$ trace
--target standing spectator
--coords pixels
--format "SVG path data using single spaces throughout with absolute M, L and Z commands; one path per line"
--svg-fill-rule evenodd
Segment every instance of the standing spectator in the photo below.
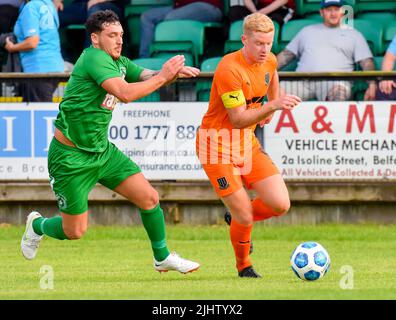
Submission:
M 195 20 L 205 22 L 219 22 L 222 18 L 222 0 L 203 0 L 199 1 L 193 0 L 175 0 L 173 6 L 166 6 L 149 9 L 141 15 L 140 31 L 141 31 L 139 54 L 140 58 L 146 58 L 150 56 L 150 44 L 154 41 L 155 28 L 158 23 L 165 20 L 177 20 L 181 19 L 186 20 Z
M 252 13 L 258 12 L 269 16 L 273 20 L 277 22 L 280 25 L 284 24 L 292 18 L 295 10 L 295 0 L 231 0 L 230 3 L 229 15 L 230 22 L 241 20 L 246 16 Z
M 20 6 L 25 2 L 22 0 L 0 0 L 0 34 L 3 33 L 8 33 L 12 31 L 18 16 Z
M 52 0 L 31 0 L 22 7 L 14 28 L 14 33 L 16 37 L 17 43 L 13 43 L 8 37 L 6 41 L 5 49 L 10 53 L 19 52 L 22 66 L 23 72 L 30 73 L 64 72 L 64 62 L 61 55 L 60 48 L 60 42 L 58 30 L 59 24 L 58 14 Z M 32 81 L 26 86 L 23 92 L 24 101 L 37 102 L 52 101 L 52 95 L 57 86 L 58 81 L 43 79 Z
M 376 93 L 376 100 L 396 100 L 396 82 L 392 80 L 384 80 L 379 83 L 379 87 Z M 396 35 L 395 35 L 384 56 L 381 71 L 393 71 L 396 59 Z
M 375 70 L 371 51 L 363 35 L 358 31 L 350 27 L 341 24 L 343 14 L 342 7 L 344 0 L 321 0 L 321 6 L 320 13 L 323 18 L 323 23 L 310 25 L 303 28 L 278 56 L 278 69 L 281 69 L 297 57 L 299 59 L 296 71 L 301 72 L 348 72 L 353 71 L 355 67 L 355 63 L 359 63 L 363 71 Z M 309 100 L 315 98 L 319 100 L 336 101 L 343 101 L 351 99 L 351 83 L 348 81 L 286 81 L 281 84 L 289 92 L 298 95 L 304 100 Z M 369 86 L 364 95 L 365 100 L 374 100 L 376 87 L 375 82 L 370 82 Z

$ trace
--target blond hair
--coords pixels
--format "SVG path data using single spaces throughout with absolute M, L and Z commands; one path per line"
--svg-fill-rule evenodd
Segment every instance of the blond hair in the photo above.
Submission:
M 255 32 L 255 31 L 260 32 L 268 33 L 274 31 L 275 27 L 273 21 L 267 15 L 260 13 L 255 12 L 249 15 L 244 18 L 243 25 L 243 31 L 245 34 Z

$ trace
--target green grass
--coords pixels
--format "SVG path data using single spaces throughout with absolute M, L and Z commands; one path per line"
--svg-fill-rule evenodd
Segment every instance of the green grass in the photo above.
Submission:
M 183 256 L 201 262 L 200 271 L 185 275 L 173 272 L 161 274 L 154 272 L 149 244 L 143 227 L 91 227 L 83 239 L 76 241 L 58 241 L 47 237 L 42 241 L 36 260 L 28 261 L 21 256 L 19 244 L 24 227 L 8 226 L 0 227 L 0 265 L 2 271 L 0 285 L 0 300 L 9 299 L 158 299 L 162 300 L 195 299 L 326 299 L 396 299 L 396 225 L 381 226 L 373 225 L 257 226 L 253 229 L 254 249 L 252 260 L 256 269 L 263 275 L 263 279 L 241 279 L 237 277 L 227 226 L 179 226 L 167 226 L 168 246 Z M 298 243 L 310 240 L 318 241 L 327 248 L 332 260 L 331 269 L 325 277 L 315 282 L 305 282 L 298 279 L 291 270 L 289 264 L 290 254 Z M 40 289 L 40 268 L 44 265 L 52 266 L 54 273 L 54 289 Z M 343 265 L 352 266 L 354 273 L 353 282 L 354 288 L 350 290 L 341 289 L 340 280 L 346 275 L 339 273 Z

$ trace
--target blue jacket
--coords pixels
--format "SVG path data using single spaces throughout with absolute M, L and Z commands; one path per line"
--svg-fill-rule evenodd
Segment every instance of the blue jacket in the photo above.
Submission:
M 40 39 L 38 46 L 34 49 L 29 51 L 20 52 L 21 64 L 24 72 L 64 72 L 64 63 L 61 54 L 59 32 L 58 33 L 59 20 L 57 11 L 51 0 L 32 0 L 20 8 L 20 12 L 14 28 L 14 33 L 17 39 L 17 42 L 21 42 L 28 37 L 38 35 Z

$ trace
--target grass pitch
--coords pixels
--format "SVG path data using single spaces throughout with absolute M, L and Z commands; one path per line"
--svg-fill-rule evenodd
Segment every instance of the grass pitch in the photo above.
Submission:
M 267 226 L 257 224 L 253 230 L 254 252 L 252 256 L 253 263 L 258 272 L 262 274 L 262 279 L 239 279 L 234 264 L 233 250 L 229 239 L 228 226 L 167 226 L 168 246 L 183 256 L 201 262 L 200 271 L 185 275 L 174 272 L 161 274 L 153 270 L 151 250 L 143 227 L 91 227 L 83 239 L 76 241 L 60 241 L 46 237 L 42 242 L 36 258 L 31 261 L 25 260 L 20 252 L 20 239 L 25 227 L 7 226 L 0 227 L 0 264 L 2 272 L 0 284 L 0 300 L 9 299 L 135 299 L 175 300 L 227 299 L 238 300 L 251 299 L 255 300 L 274 299 L 396 299 L 396 225 L 341 225 Z M 294 249 L 301 241 L 319 241 L 328 251 L 332 261 L 330 271 L 324 278 L 314 282 L 305 282 L 298 279 L 290 269 L 289 258 Z M 53 289 L 46 279 L 49 274 L 47 265 L 53 270 Z M 343 266 L 349 266 L 348 281 L 345 273 L 341 273 Z M 48 289 L 39 288 L 44 284 Z

